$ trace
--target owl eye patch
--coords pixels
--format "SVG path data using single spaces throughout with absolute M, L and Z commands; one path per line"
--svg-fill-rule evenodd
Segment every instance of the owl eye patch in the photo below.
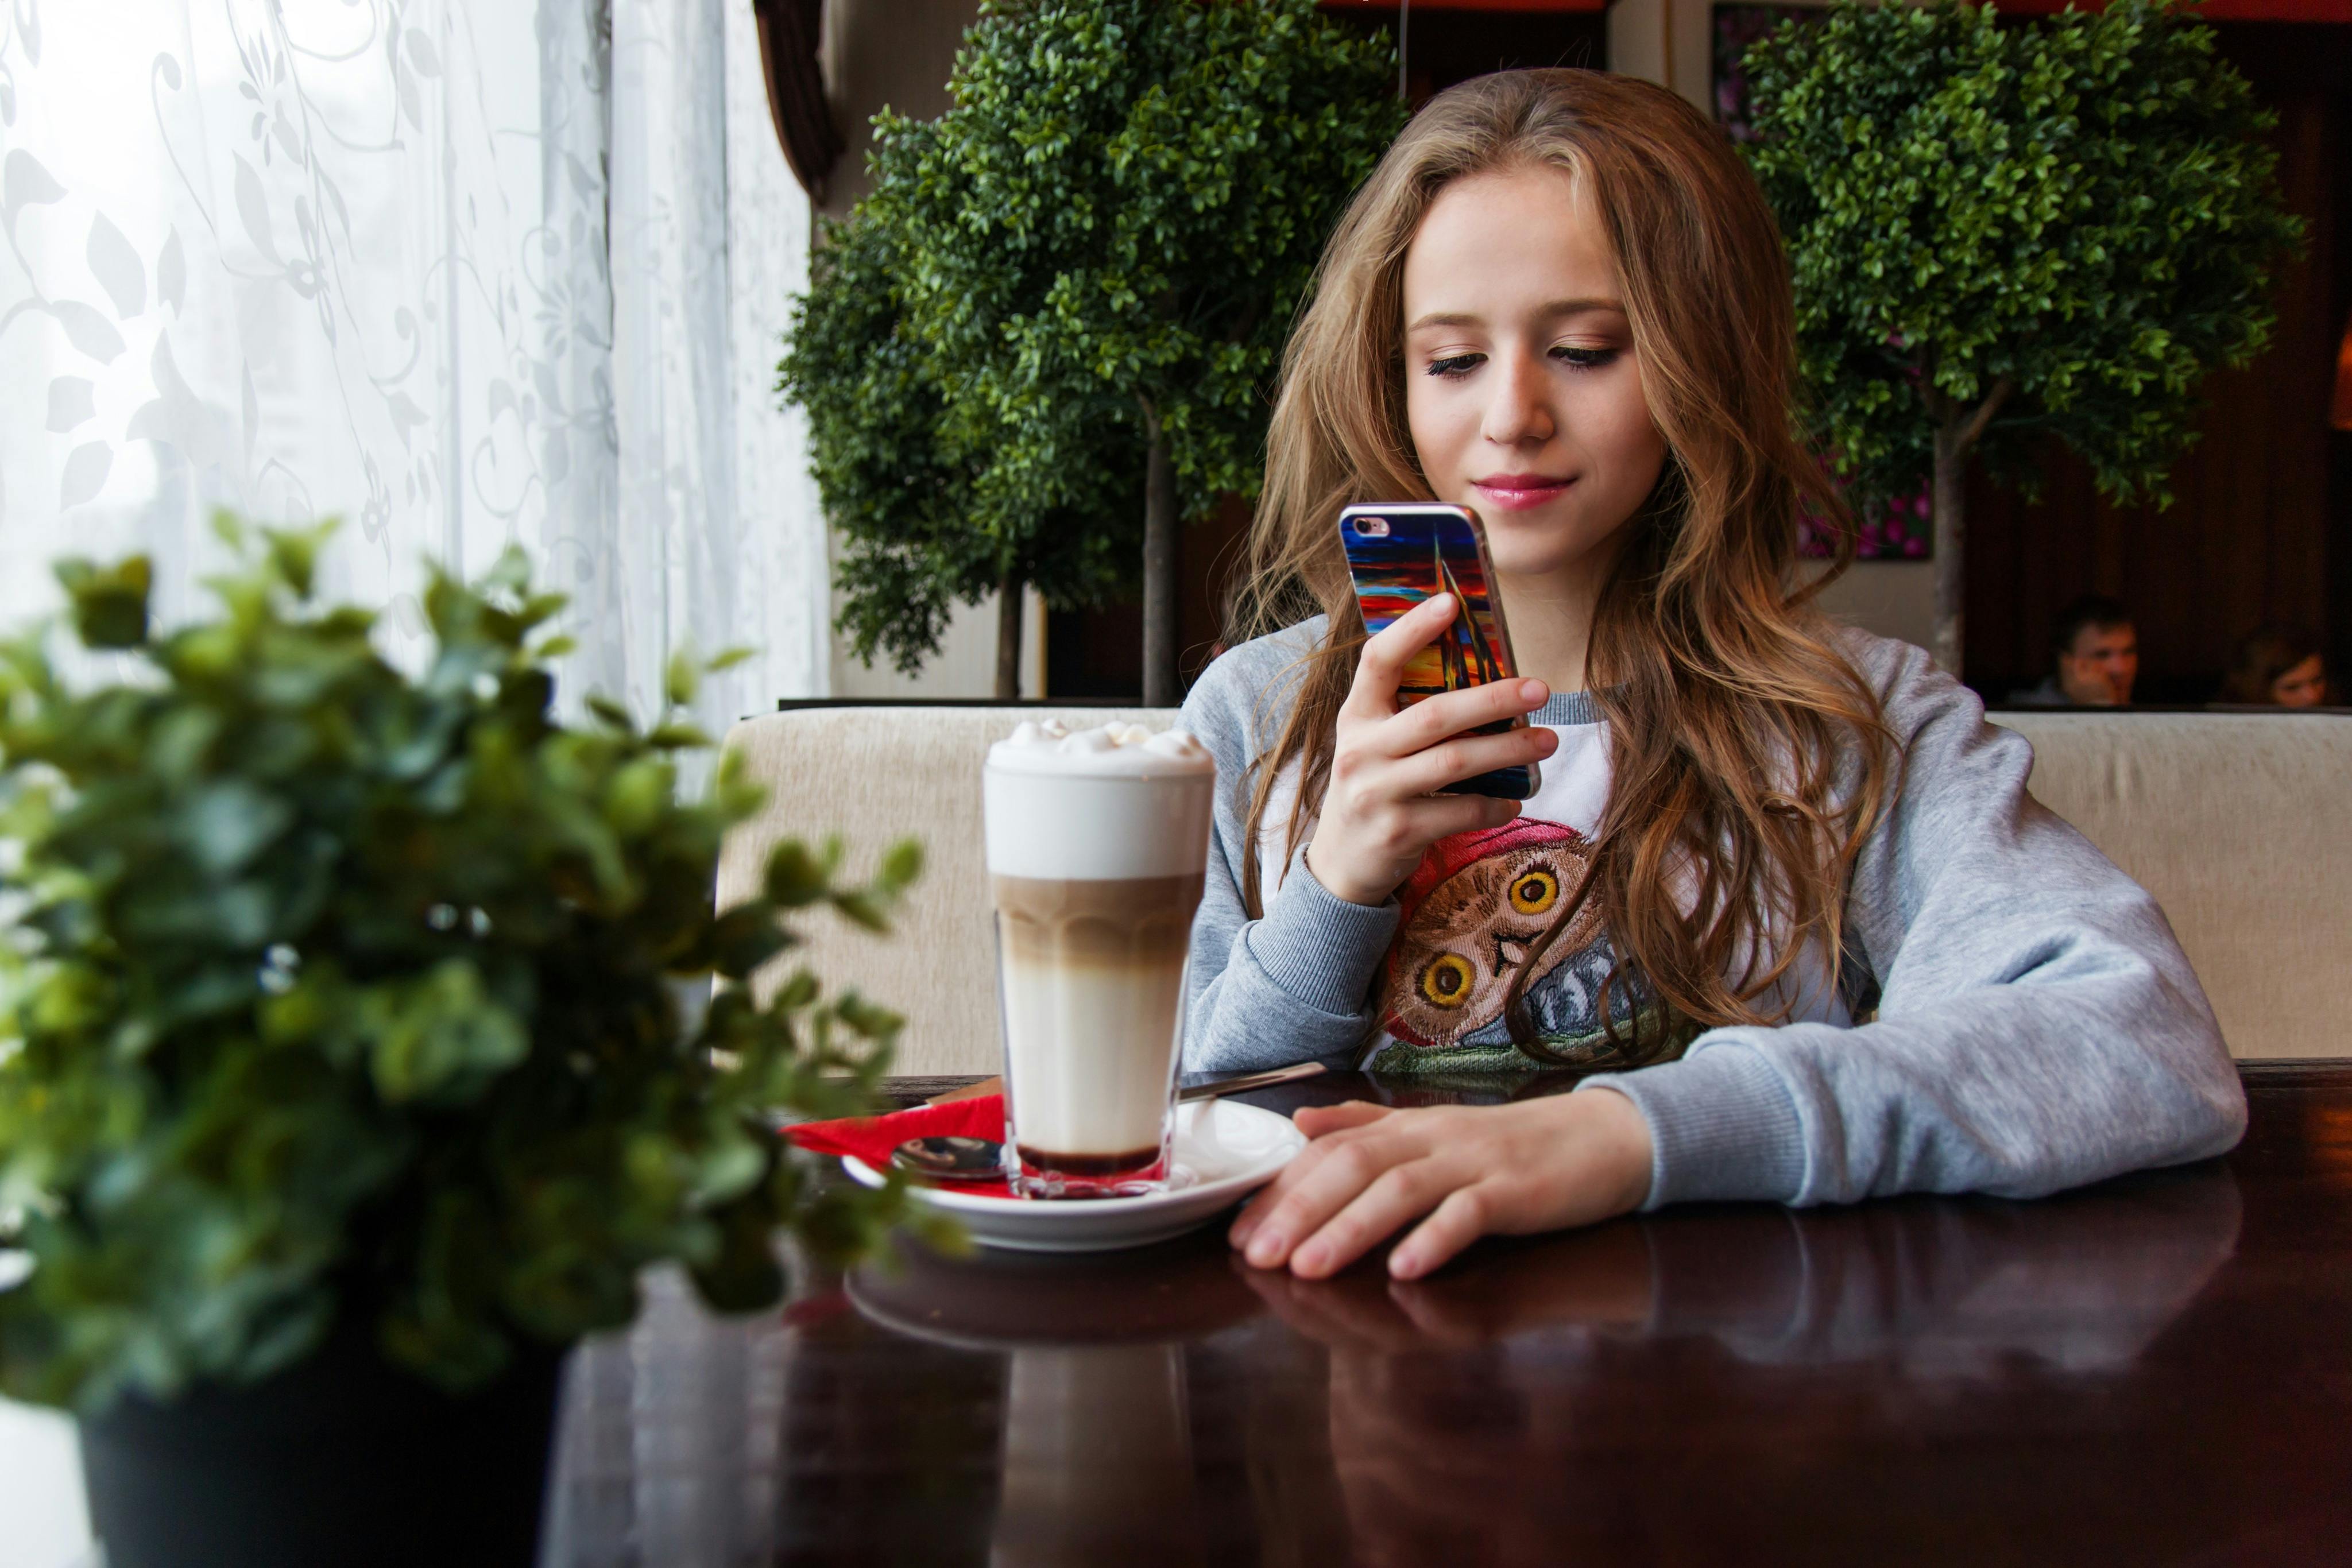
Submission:
M 1559 892 L 1558 875 L 1548 867 L 1538 867 L 1524 873 L 1510 884 L 1507 896 L 1512 908 L 1522 915 L 1538 915 L 1549 912 L 1556 902 Z
M 1446 953 L 1439 956 L 1425 966 L 1420 974 L 1418 988 L 1423 999 L 1433 1006 L 1448 1009 L 1459 1008 L 1467 1001 L 1475 976 L 1471 964 L 1458 954 Z

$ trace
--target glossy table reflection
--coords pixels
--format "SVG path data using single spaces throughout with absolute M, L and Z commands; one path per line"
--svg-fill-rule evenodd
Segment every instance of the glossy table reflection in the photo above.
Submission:
M 1083 1260 L 910 1258 L 902 1268 L 810 1283 L 781 1317 L 718 1322 L 666 1286 L 632 1335 L 587 1346 L 572 1369 L 545 1562 L 555 1564 L 1355 1564 L 1812 1562 L 2336 1563 L 2352 1547 L 2352 1064 L 2247 1064 L 2253 1128 L 2231 1157 L 2032 1203 L 1915 1198 L 1800 1213 L 1759 1205 L 1687 1209 L 1525 1242 L 1487 1242 L 1432 1281 L 1394 1286 L 1373 1266 L 1313 1285 L 1240 1267 L 1215 1229 L 1147 1250 Z M 1352 1076 L 1252 1096 L 1276 1107 L 1390 1092 Z

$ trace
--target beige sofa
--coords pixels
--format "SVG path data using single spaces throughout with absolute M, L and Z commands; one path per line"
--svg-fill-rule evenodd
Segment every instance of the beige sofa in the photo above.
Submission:
M 2018 713 L 1997 716 L 2036 747 L 2033 791 L 2158 895 L 2203 981 L 2234 1055 L 2250 1059 L 2342 1055 L 2342 988 L 2352 964 L 2352 719 L 2332 716 Z M 984 748 L 1024 717 L 1058 716 L 1088 724 L 1128 716 L 1162 724 L 1171 716 L 1141 710 L 915 707 L 810 709 L 758 717 L 735 726 L 726 743 L 772 790 L 764 811 L 735 831 L 722 856 L 717 894 L 722 907 L 749 894 L 778 839 L 843 834 L 856 871 L 899 836 L 921 839 L 929 862 L 892 938 L 876 938 L 821 916 L 805 924 L 808 944 L 781 963 L 771 985 L 793 963 L 806 963 L 832 987 L 853 987 L 909 1016 L 897 1070 L 916 1074 L 994 1071 L 997 1048 L 991 933 L 982 851 L 978 774 Z

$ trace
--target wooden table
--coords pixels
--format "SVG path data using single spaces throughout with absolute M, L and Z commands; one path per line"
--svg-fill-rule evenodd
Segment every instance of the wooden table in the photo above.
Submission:
M 586 1347 L 573 1369 L 546 1562 L 570 1565 L 786 1563 L 1359 1564 L 1874 1563 L 2270 1563 L 2352 1561 L 2352 1064 L 2247 1064 L 2252 1130 L 2229 1158 L 2032 1203 L 1916 1198 L 1800 1213 L 1759 1205 L 1692 1208 L 1525 1242 L 1486 1243 L 1430 1281 L 1394 1286 L 1373 1266 L 1315 1285 L 1239 1267 L 1215 1230 L 1148 1250 L 1075 1261 L 984 1256 L 813 1281 L 779 1317 L 719 1323 L 665 1285 L 631 1336 Z M 1258 1096 L 1273 1105 L 1384 1093 L 1353 1077 Z

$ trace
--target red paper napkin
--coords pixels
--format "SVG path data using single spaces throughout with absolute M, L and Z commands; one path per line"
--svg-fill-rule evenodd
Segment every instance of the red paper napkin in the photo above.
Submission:
M 797 1145 L 821 1154 L 855 1155 L 877 1171 L 888 1169 L 891 1154 L 899 1144 L 910 1138 L 930 1136 L 970 1136 L 1002 1142 L 1005 1131 L 1003 1096 L 990 1095 L 921 1106 L 878 1117 L 845 1119 L 800 1124 L 785 1128 L 785 1135 Z M 1011 1198 L 1011 1190 L 1003 1182 L 936 1184 L 964 1194 Z

